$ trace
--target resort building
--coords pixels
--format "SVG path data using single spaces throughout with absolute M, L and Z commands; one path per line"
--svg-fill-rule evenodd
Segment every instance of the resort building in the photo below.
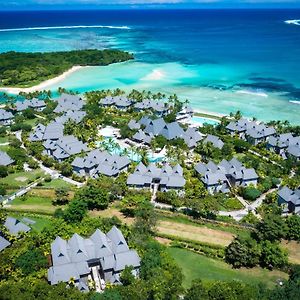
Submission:
M 154 114 L 158 116 L 162 116 L 168 114 L 170 110 L 170 104 L 164 101 L 160 101 L 149 99 L 145 99 L 141 102 L 138 102 L 134 104 L 134 109 L 137 111 L 151 110 Z
M 67 136 L 63 136 L 57 140 L 46 140 L 43 144 L 43 145 L 45 149 L 43 153 L 43 154 L 51 156 L 56 160 L 60 162 L 70 157 L 70 156 L 89 151 L 89 149 L 86 144 L 81 141 L 78 140 L 75 136 L 71 135 Z
M 100 105 L 107 107 L 111 107 L 112 106 L 117 108 L 121 110 L 125 110 L 130 107 L 133 103 L 133 101 L 124 96 L 119 96 L 111 97 L 113 96 L 108 96 L 100 100 Z
M 133 275 L 138 277 L 140 264 L 140 258 L 135 250 L 130 250 L 122 233 L 117 227 L 113 226 L 109 232 L 105 234 L 98 229 L 88 238 L 84 238 L 75 233 L 69 240 L 65 240 L 58 236 L 51 245 L 51 251 L 52 265 L 48 270 L 48 281 L 52 286 L 61 282 L 68 282 L 72 279 L 80 291 L 88 291 L 90 285 L 94 286 L 97 293 L 105 289 L 105 283 L 116 284 L 121 284 L 120 279 L 120 275 L 127 265 L 133 267 Z
M 166 123 L 163 118 L 154 119 L 154 120 L 144 115 L 138 122 L 133 121 L 129 122 L 128 126 L 132 129 L 136 129 L 141 128 L 142 125 L 146 128 L 143 130 L 141 129 L 133 135 L 132 139 L 135 141 L 146 144 L 150 144 L 153 138 L 157 136 L 162 136 L 169 140 L 173 140 L 178 138 L 182 138 L 185 141 L 189 148 L 195 147 L 198 142 L 202 139 L 202 135 L 198 131 L 197 129 L 193 128 L 189 128 L 186 130 L 183 129 L 178 122 Z
M 8 240 L 1 236 L 1 231 L 0 234 L 0 252 L 11 245 L 11 244 Z
M 204 163 L 198 163 L 195 167 L 196 172 L 201 176 L 201 181 L 203 182 L 209 193 L 213 194 L 217 192 L 221 192 L 225 193 L 229 192 L 231 187 L 236 186 L 242 186 L 257 185 L 258 176 L 253 168 L 248 169 L 243 166 L 237 159 L 233 158 L 231 161 L 223 160 L 217 165 L 211 161 L 206 164 Z
M 58 123 L 65 124 L 66 122 L 70 120 L 78 124 L 79 123 L 81 122 L 86 115 L 86 113 L 85 111 L 77 110 L 70 110 L 66 112 L 65 112 L 60 116 L 56 117 L 55 120 Z
M 17 112 L 21 112 L 29 108 L 31 108 L 37 111 L 41 111 L 46 107 L 46 103 L 42 100 L 36 99 L 38 98 L 34 98 L 30 100 L 18 101 L 16 102 L 15 107 Z
M 272 136 L 267 139 L 267 148 L 282 156 L 285 160 L 289 155 L 296 157 L 298 160 L 300 157 L 300 136 L 295 137 L 290 133 L 284 133 L 286 134 L 281 134 L 276 136 Z
M 130 163 L 130 161 L 127 156 L 121 156 L 116 154 L 112 155 L 105 151 L 101 151 L 97 149 L 90 152 L 84 157 L 76 157 L 72 163 L 73 170 L 80 176 L 90 176 L 94 178 L 98 177 L 101 174 L 112 177 L 112 176 L 116 176 L 122 171 L 126 170 Z
M 12 164 L 13 162 L 14 164 L 14 160 L 12 160 L 10 156 L 5 152 L 4 151 L 0 151 L 0 166 L 7 166 Z
M 224 145 L 224 143 L 219 137 L 212 135 L 209 134 L 203 141 L 204 144 L 211 143 L 215 148 L 222 149 Z
M 12 113 L 0 108 L 0 125 L 2 125 L 7 126 L 12 124 L 13 120 L 14 117 Z
M 284 187 L 278 191 L 278 204 L 280 205 L 284 205 L 285 207 L 283 211 L 283 212 L 287 213 L 291 213 L 300 214 L 300 188 L 299 188 L 295 190 L 294 191 L 287 187 Z
M 35 128 L 34 130 L 29 136 L 28 140 L 32 142 L 50 140 L 57 140 L 63 137 L 63 134 L 64 128 L 63 124 L 53 121 L 46 126 L 42 124 L 38 124 Z
M 267 138 L 275 134 L 276 134 L 276 132 L 275 128 L 271 126 L 269 127 L 262 123 L 260 123 L 256 121 L 251 121 L 247 119 L 243 118 L 241 118 L 241 119 L 237 121 L 233 121 L 228 124 L 226 128 L 233 135 L 238 133 L 239 137 L 245 140 L 254 145 L 256 145 L 262 142 L 265 142 Z
M 180 190 L 184 188 L 186 182 L 183 176 L 183 170 L 181 166 L 177 165 L 173 167 L 166 163 L 161 168 L 152 163 L 146 167 L 142 162 L 136 168 L 134 172 L 128 176 L 127 185 L 139 189 L 144 188 L 148 188 L 152 189 L 156 188 L 161 191 L 176 190 Z
M 78 95 L 63 94 L 58 98 L 53 100 L 56 101 L 57 101 L 58 105 L 57 106 L 54 110 L 54 113 L 61 113 L 71 111 L 77 111 L 82 109 L 84 104 L 84 102 L 82 98 Z
M 4 225 L 11 235 L 18 235 L 22 232 L 28 232 L 32 229 L 31 228 L 22 222 L 17 219 L 16 219 L 12 217 L 7 217 L 6 221 L 5 221 Z

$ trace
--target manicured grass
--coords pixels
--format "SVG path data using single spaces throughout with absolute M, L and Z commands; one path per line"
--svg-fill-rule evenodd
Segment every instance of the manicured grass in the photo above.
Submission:
M 39 215 L 32 216 L 31 214 L 21 213 L 10 213 L 9 216 L 16 218 L 21 221 L 25 217 L 34 221 L 36 222 L 33 224 L 29 224 L 29 225 L 32 229 L 40 232 L 41 231 L 52 223 L 52 218 L 47 216 Z
M 209 118 L 219 120 L 221 120 L 221 117 L 214 115 L 205 113 L 195 112 L 194 115 L 196 116 Z
M 276 279 L 287 279 L 289 274 L 279 271 L 270 271 L 266 269 L 259 268 L 245 269 L 232 269 L 231 266 L 222 261 L 213 259 L 197 254 L 185 249 L 174 248 L 170 247 L 167 250 L 177 263 L 182 269 L 184 276 L 184 280 L 183 284 L 185 288 L 188 288 L 193 280 L 201 278 L 205 282 L 216 280 L 222 280 L 227 281 L 236 280 L 251 284 L 256 284 L 263 283 L 270 287 L 276 284 Z
M 47 206 L 52 206 L 52 200 L 51 198 L 36 196 L 28 196 L 24 195 L 26 196 L 16 198 L 11 202 L 12 206 L 24 205 L 28 205 L 28 206 L 32 205 Z
M 7 136 L 3 136 L 5 137 L 0 137 L 0 144 L 5 143 L 7 143 L 9 141 L 9 137 Z
M 7 177 L 3 178 L 0 179 L 0 183 L 8 186 L 17 187 L 22 187 L 26 186 L 29 182 L 30 180 L 34 180 L 38 177 L 37 176 L 43 177 L 44 173 L 41 169 L 36 169 L 38 170 L 35 170 L 28 172 L 23 171 L 9 174 Z
M 75 186 L 71 184 L 67 182 L 66 182 L 63 180 L 58 178 L 58 179 L 51 180 L 50 182 L 43 182 L 43 186 L 49 188 L 59 188 L 63 187 L 68 188 L 72 188 Z
M 0 150 L 6 152 L 10 149 L 10 146 L 8 145 L 0 145 Z

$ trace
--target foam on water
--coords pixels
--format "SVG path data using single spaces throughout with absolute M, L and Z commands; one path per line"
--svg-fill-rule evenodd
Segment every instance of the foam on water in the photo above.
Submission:
M 240 90 L 235 92 L 239 94 L 244 94 L 256 96 L 263 97 L 267 98 L 268 96 L 269 95 L 264 92 L 258 91 L 241 90 Z
M 295 25 L 300 26 L 300 19 L 297 19 L 293 20 L 289 20 L 283 21 L 287 24 L 291 24 Z
M 14 28 L 0 29 L 0 32 L 5 32 L 24 31 L 43 30 L 50 30 L 69 29 L 76 29 L 95 28 L 103 28 L 114 29 L 127 30 L 131 29 L 130 27 L 126 26 L 119 26 L 99 25 L 76 25 L 74 26 L 58 26 L 36 27 L 32 27 L 18 28 Z
M 289 101 L 290 103 L 300 105 L 300 101 Z

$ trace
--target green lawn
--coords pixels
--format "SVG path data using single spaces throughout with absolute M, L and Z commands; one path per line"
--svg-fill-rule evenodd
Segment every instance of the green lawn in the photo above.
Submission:
M 24 195 L 26 196 L 19 197 L 13 200 L 11 203 L 12 206 L 22 206 L 26 205 L 30 206 L 34 205 L 43 206 L 52 206 L 52 200 L 51 198 L 36 196 L 28 196 Z
M 71 184 L 67 182 L 66 182 L 63 180 L 58 178 L 58 179 L 51 180 L 50 182 L 43 182 L 43 186 L 49 188 L 54 188 L 54 189 L 63 187 L 68 188 L 70 189 L 74 187 L 75 186 Z
M 40 177 L 44 175 L 44 172 L 40 169 L 36 169 L 38 170 L 35 170 L 28 172 L 23 171 L 9 174 L 7 177 L 3 178 L 0 179 L 0 184 L 4 184 L 8 186 L 16 187 L 21 187 L 26 186 L 29 182 L 30 180 L 34 180 L 38 177 L 36 176 L 40 176 Z
M 9 140 L 8 136 L 3 136 L 5 137 L 0 137 L 0 144 L 5 143 L 7 143 Z
M 8 145 L 0 145 L 0 150 L 6 152 L 10 149 L 10 146 Z
M 52 221 L 52 218 L 47 216 L 40 215 L 36 216 L 38 215 L 33 216 L 29 214 L 17 213 L 10 213 L 9 216 L 16 218 L 21 221 L 23 220 L 21 219 L 25 217 L 32 220 L 36 222 L 35 224 L 29 224 L 29 226 L 33 229 L 37 231 L 41 231 L 46 227 L 50 225 Z
M 190 286 L 192 281 L 199 278 L 206 282 L 217 280 L 223 280 L 228 281 L 233 280 L 237 280 L 252 284 L 264 283 L 270 287 L 275 284 L 277 279 L 288 279 L 288 274 L 278 271 L 270 271 L 262 268 L 244 269 L 232 269 L 231 266 L 222 261 L 213 259 L 197 254 L 185 249 L 175 248 L 170 247 L 168 250 L 169 254 L 175 259 L 177 263 L 182 269 L 184 276 L 184 287 L 186 288 Z

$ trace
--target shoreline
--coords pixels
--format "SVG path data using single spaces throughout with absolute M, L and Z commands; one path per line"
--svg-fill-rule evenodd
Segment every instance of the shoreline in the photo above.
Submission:
M 53 85 L 58 83 L 63 80 L 70 75 L 74 73 L 83 68 L 87 68 L 91 66 L 73 66 L 73 67 L 63 73 L 62 74 L 50 79 L 44 81 L 34 86 L 26 88 L 10 87 L 2 87 L 1 86 L 0 91 L 5 92 L 9 94 L 13 94 L 16 95 L 20 93 L 21 92 L 30 93 L 32 92 L 44 90 Z

